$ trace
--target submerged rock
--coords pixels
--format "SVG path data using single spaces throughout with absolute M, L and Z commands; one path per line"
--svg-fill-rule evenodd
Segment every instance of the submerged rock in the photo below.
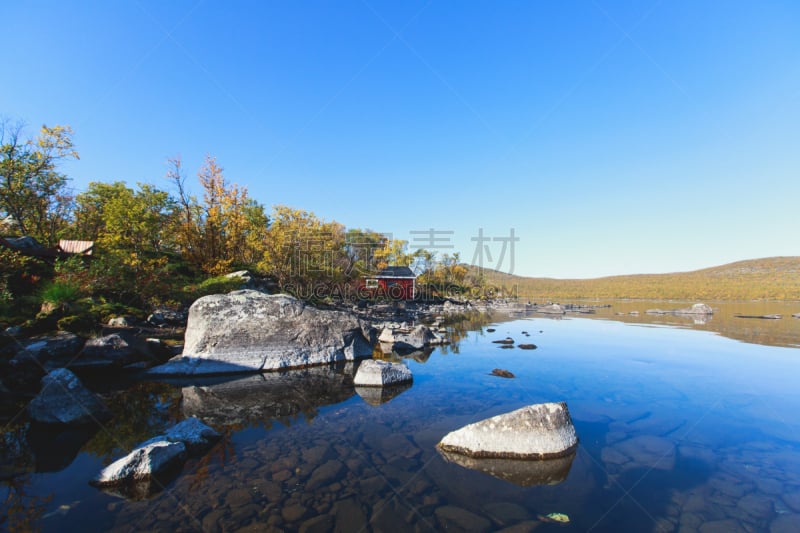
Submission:
M 470 424 L 445 436 L 437 446 L 445 452 L 458 453 L 477 458 L 542 459 L 563 457 L 572 453 L 577 447 L 578 439 L 565 402 L 536 404 Z
M 405 364 L 401 363 L 394 363 L 376 360 L 366 360 L 360 364 L 354 378 L 354 385 L 362 387 L 381 387 L 411 381 L 413 377 L 411 372 Z
M 98 477 L 91 482 L 96 486 L 110 486 L 145 480 L 157 475 L 183 461 L 186 455 L 186 446 L 181 442 L 172 442 L 165 440 L 159 440 L 146 443 L 135 449 L 126 456 L 114 462 L 103 469 Z
M 537 345 L 531 343 L 527 343 L 525 344 L 520 344 L 517 346 L 519 349 L 528 350 L 532 350 L 537 349 Z
M 111 413 L 95 394 L 88 390 L 72 372 L 64 368 L 51 371 L 41 379 L 42 388 L 40 392 L 28 405 L 28 412 L 31 419 L 38 422 L 48 424 L 85 424 L 105 421 L 111 417 Z
M 142 443 L 128 454 L 104 468 L 96 478 L 89 483 L 100 488 L 113 488 L 113 493 L 126 498 L 141 499 L 159 491 L 177 475 L 188 455 L 197 455 L 203 453 L 222 437 L 219 433 L 195 418 L 188 418 L 159 435 Z
M 514 344 L 514 340 L 510 337 L 506 337 L 505 339 L 496 340 L 492 341 L 492 343 L 506 345 L 512 345 Z
M 491 375 L 492 375 L 505 378 L 515 378 L 515 375 L 511 372 L 507 370 L 503 369 L 496 368 L 492 370 Z
M 222 295 L 211 295 L 199 299 L 190 307 L 183 354 L 148 372 L 157 375 L 189 375 L 262 372 L 268 370 L 303 367 L 370 357 L 372 353 L 373 328 L 349 313 L 317 309 L 285 294 L 267 295 L 257 291 L 245 290 Z

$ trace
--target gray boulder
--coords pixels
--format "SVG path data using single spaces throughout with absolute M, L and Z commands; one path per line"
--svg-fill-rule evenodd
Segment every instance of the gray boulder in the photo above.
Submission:
M 404 363 L 397 363 L 375 360 L 366 360 L 361 363 L 354 378 L 354 385 L 360 387 L 381 387 L 410 381 L 414 378 L 409 368 Z
M 186 325 L 187 319 L 187 313 L 181 311 L 177 311 L 166 309 L 157 309 L 147 317 L 147 322 L 156 327 L 174 326 L 179 327 Z
M 698 303 L 691 306 L 692 307 L 678 309 L 673 311 L 674 314 L 679 315 L 710 315 L 714 313 L 713 309 L 709 306 L 702 303 Z
M 63 367 L 78 354 L 86 340 L 70 332 L 59 332 L 52 335 L 39 336 L 22 341 L 14 346 L 18 347 L 9 364 L 16 366 L 28 364 L 34 364 L 47 370 L 51 370 Z
M 578 440 L 566 403 L 565 402 L 536 404 L 470 424 L 445 436 L 438 445 L 442 451 L 461 454 L 477 458 L 532 459 L 548 459 L 567 456 L 577 448 Z
M 186 446 L 181 442 L 172 442 L 165 440 L 151 441 L 135 449 L 131 453 L 107 466 L 102 470 L 97 478 L 93 480 L 92 484 L 99 487 L 120 485 L 149 479 L 184 461 L 186 457 Z
M 108 322 L 108 327 L 131 327 L 135 326 L 137 321 L 135 317 L 130 316 L 126 316 L 112 317 Z
M 79 355 L 69 364 L 69 368 L 104 367 L 121 367 L 135 363 L 142 362 L 158 363 L 160 358 L 152 351 L 149 343 L 128 332 L 121 332 L 87 340 Z
M 351 314 L 339 311 L 321 310 L 306 304 L 295 298 L 284 294 L 269 295 L 256 291 L 244 290 L 222 295 L 212 295 L 198 299 L 190 308 L 183 355 L 149 371 L 154 375 L 189 375 L 260 372 L 270 370 L 302 367 L 372 357 L 373 331 L 371 327 Z
M 222 435 L 196 418 L 189 417 L 172 427 L 162 434 L 147 441 L 138 447 L 141 447 L 162 441 L 183 443 L 191 455 L 205 451 L 222 438 Z
M 97 477 L 91 481 L 92 485 L 106 489 L 112 489 L 112 493 L 126 498 L 141 499 L 161 490 L 172 479 L 177 476 L 187 456 L 202 454 L 221 438 L 220 434 L 196 418 L 187 418 L 162 434 L 142 443 L 124 457 L 119 459 L 103 469 Z
M 41 379 L 42 391 L 28 404 L 28 412 L 31 419 L 40 423 L 53 424 L 85 424 L 105 421 L 111 417 L 111 413 L 95 394 L 85 388 L 78 378 L 69 370 L 63 368 L 54 370 Z
M 562 315 L 566 313 L 566 311 L 561 305 L 557 304 L 549 304 L 551 305 L 540 306 L 535 308 L 536 313 L 551 314 Z
M 394 351 L 399 353 L 415 351 L 427 346 L 445 344 L 448 342 L 444 337 L 435 333 L 425 325 L 418 325 L 412 328 L 406 328 L 400 327 L 396 328 L 386 327 L 382 330 L 378 338 L 381 344 L 382 350 L 386 353 L 390 353 Z

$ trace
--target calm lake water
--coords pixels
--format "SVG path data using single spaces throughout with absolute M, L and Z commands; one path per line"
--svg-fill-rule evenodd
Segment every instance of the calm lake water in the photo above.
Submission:
M 735 309 L 726 307 L 705 324 L 678 317 L 631 317 L 628 304 L 643 313 L 647 304 L 626 302 L 592 316 L 493 318 L 493 322 L 454 328 L 455 344 L 405 359 L 414 374 L 413 386 L 382 395 L 352 387 L 353 365 L 194 383 L 129 383 L 124 392 L 109 392 L 120 384 L 87 382 L 104 394 L 116 417 L 108 426 L 93 434 L 40 434 L 24 425 L 6 427 L 6 456 L 15 438 L 36 453 L 19 452 L 16 478 L 1 487 L 3 527 L 39 528 L 45 531 L 241 530 L 372 531 L 498 530 L 517 525 L 516 531 L 800 531 L 800 353 L 800 321 L 786 314 L 777 330 L 753 334 L 752 329 L 778 327 L 765 321 L 732 318 Z M 555 463 L 485 462 L 462 465 L 443 458 L 434 446 L 449 430 L 532 403 L 566 400 L 581 441 L 575 457 Z M 190 460 L 164 490 L 137 500 L 101 492 L 87 483 L 101 468 L 147 438 L 186 416 L 196 416 L 226 434 L 223 441 L 202 458 Z M 507 337 L 539 346 L 537 350 L 503 349 L 491 341 Z M 551 513 L 565 513 L 571 521 L 563 525 L 541 519 Z M 510 370 L 515 380 L 489 375 L 493 368 Z M 736 339 L 768 339 L 763 345 Z

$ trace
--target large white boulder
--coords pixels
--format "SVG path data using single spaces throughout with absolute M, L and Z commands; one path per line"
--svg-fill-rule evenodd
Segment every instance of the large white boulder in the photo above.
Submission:
M 361 363 L 354 378 L 354 385 L 358 387 L 383 387 L 410 381 L 414 378 L 409 368 L 404 363 L 395 363 L 377 360 L 366 360 Z
M 499 415 L 468 425 L 445 436 L 438 445 L 441 450 L 479 458 L 534 459 L 546 459 L 567 456 L 577 448 L 578 439 L 566 403 L 560 402 L 530 405 L 508 413 Z
M 349 313 L 318 309 L 288 295 L 268 295 L 257 291 L 244 290 L 222 295 L 212 295 L 198 299 L 190 308 L 184 346 L 183 355 L 150 370 L 150 374 L 185 375 L 260 372 L 269 370 L 304 367 L 347 360 L 354 360 L 372 356 L 373 330 L 369 325 Z

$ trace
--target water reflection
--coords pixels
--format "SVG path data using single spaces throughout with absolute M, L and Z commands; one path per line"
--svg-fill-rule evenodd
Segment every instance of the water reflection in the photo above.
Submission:
M 412 387 L 412 383 L 407 382 L 385 387 L 365 387 L 359 386 L 355 387 L 355 392 L 367 403 L 371 405 L 376 406 L 386 403 L 408 390 Z
M 308 421 L 313 420 L 322 406 L 340 403 L 354 395 L 353 377 L 355 368 L 352 363 L 342 365 L 315 367 L 306 369 L 267 373 L 225 381 L 209 380 L 182 387 L 183 412 L 186 417 L 194 416 L 220 430 L 255 425 L 270 427 L 274 419 L 288 426 L 293 418 L 301 415 Z
M 478 471 L 521 487 L 528 487 L 540 485 L 556 485 L 566 480 L 575 457 L 575 453 L 565 457 L 546 460 L 527 460 L 474 458 L 459 454 L 445 451 L 437 448 L 440 454 L 449 462 L 467 468 Z

